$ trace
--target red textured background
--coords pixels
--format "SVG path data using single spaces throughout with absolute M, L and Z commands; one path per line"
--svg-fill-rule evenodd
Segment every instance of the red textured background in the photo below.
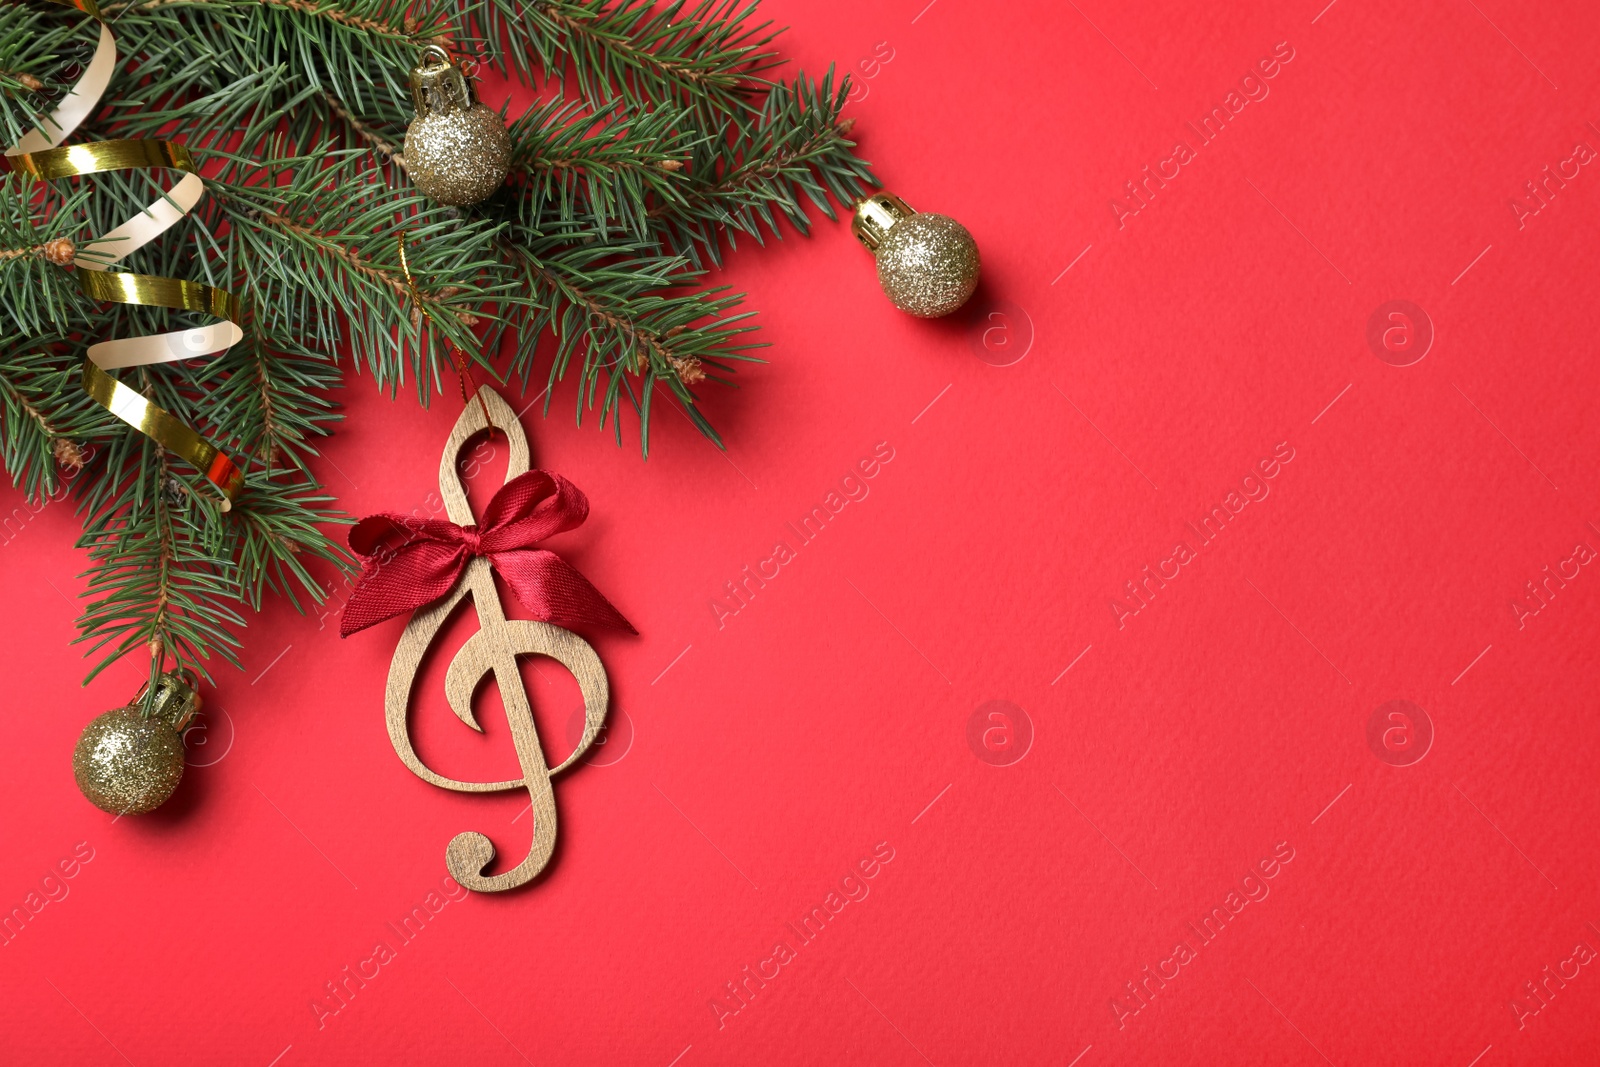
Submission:
M 1600 573 L 1576 561 L 1600 548 L 1595 348 L 1600 172 L 1588 165 L 1517 217 L 1526 182 L 1600 146 L 1600 17 L 1591 3 L 1489 1 L 1181 4 L 767 1 L 796 62 L 869 74 L 854 110 L 864 153 L 913 205 L 960 217 L 982 244 L 986 277 L 970 315 L 924 324 L 889 308 L 845 226 L 736 255 L 726 280 L 749 289 L 773 348 L 736 391 L 705 389 L 726 458 L 663 407 L 650 460 L 571 420 L 568 388 L 548 422 L 527 416 L 537 464 L 563 472 L 590 494 L 592 519 L 556 544 L 639 626 L 641 638 L 594 637 L 633 741 L 556 781 L 562 840 L 549 878 L 516 894 L 447 901 L 409 943 L 389 927 L 439 888 L 448 838 L 477 828 L 520 859 L 531 832 L 525 797 L 453 795 L 419 782 L 396 759 L 383 727 L 382 688 L 399 621 L 340 642 L 334 623 L 275 605 L 248 627 L 245 672 L 224 674 L 180 797 L 159 815 L 111 821 L 75 792 L 68 755 L 84 722 L 128 697 L 140 668 L 128 662 L 83 691 L 73 626 L 82 567 L 69 506 L 14 513 L 0 556 L 8 693 L 0 738 L 0 907 L 49 901 L 0 946 L 0 1058 L 9 1063 L 478 1063 L 711 1064 L 1594 1063 L 1600 1051 L 1600 969 L 1582 963 L 1600 944 L 1595 645 Z M 357 514 L 425 506 L 456 405 L 387 401 L 357 378 L 324 471 L 345 508 Z M 745 605 L 720 619 L 712 604 L 876 448 L 894 458 Z M 479 740 L 431 701 L 417 715 L 423 753 L 464 774 L 496 776 L 514 763 L 492 694 Z M 1400 368 L 1368 346 L 1368 319 L 1395 298 L 1418 305 L 1436 334 L 1422 360 Z M 1293 57 L 1204 148 L 1188 128 L 1282 42 Z M 1396 698 L 1420 706 L 1434 737 L 1422 761 L 1402 766 L 1404 730 L 1369 747 L 1368 720 Z M 549 665 L 527 673 L 551 755 L 560 755 L 576 688 Z M 803 947 L 790 928 L 877 849 L 891 855 L 815 939 Z M 1182 138 L 1196 155 L 1121 228 L 1110 202 Z M 1292 455 L 1208 546 L 1189 529 L 1274 452 Z M 1144 566 L 1180 569 L 1135 615 L 1111 607 Z M 765 986 L 728 991 L 783 939 L 796 951 Z M 1578 574 L 1516 611 L 1545 567 Z M 1210 943 L 1188 927 L 1220 905 L 1232 918 Z M 326 984 L 366 965 L 378 975 L 334 1000 Z M 66 881 L 43 881 L 79 844 L 93 856 Z M 1164 565 L 1182 540 L 1196 558 Z

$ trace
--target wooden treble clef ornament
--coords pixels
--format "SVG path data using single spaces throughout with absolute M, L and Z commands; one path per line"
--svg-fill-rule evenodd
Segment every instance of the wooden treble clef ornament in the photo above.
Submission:
M 447 592 L 420 606 L 404 629 L 392 660 L 384 696 L 389 737 L 402 762 L 423 781 L 454 791 L 480 793 L 527 789 L 534 813 L 534 836 L 529 855 L 512 869 L 491 876 L 484 873 L 497 854 L 489 838 L 476 830 L 458 833 L 446 847 L 446 868 L 461 885 L 479 892 L 505 891 L 528 883 L 546 867 L 556 842 L 557 814 L 551 779 L 586 754 L 604 723 L 608 707 L 608 678 L 596 651 L 578 635 L 552 622 L 506 619 L 492 569 L 498 566 L 523 601 L 539 599 L 548 615 L 633 629 L 582 576 L 548 551 L 531 549 L 534 537 L 578 524 L 588 509 L 582 494 L 558 476 L 532 471 L 540 486 L 555 486 L 506 527 L 478 526 L 459 473 L 458 454 L 471 437 L 491 427 L 506 434 L 510 450 L 505 486 L 485 510 L 485 522 L 502 514 L 500 496 L 531 469 L 528 441 L 512 409 L 496 391 L 485 385 L 464 409 L 445 446 L 439 469 L 439 490 L 450 522 L 403 520 L 391 515 L 364 520 L 351 532 L 351 546 L 368 557 L 341 629 L 345 633 L 402 612 L 390 603 L 372 609 L 372 595 L 358 605 L 365 585 L 387 567 L 394 569 L 382 579 L 392 583 L 428 566 L 406 558 L 408 543 L 397 550 L 373 551 L 370 537 L 358 538 L 363 526 L 381 521 L 412 541 L 432 536 L 434 551 L 454 552 L 466 562 Z M 456 653 L 446 670 L 445 689 L 449 705 L 464 724 L 482 733 L 471 706 L 475 689 L 492 672 L 499 689 L 522 774 L 519 779 L 485 782 L 457 780 L 434 771 L 420 759 L 409 736 L 408 717 L 414 683 L 425 654 L 458 604 L 470 595 L 481 627 Z M 553 767 L 547 762 L 516 660 L 532 653 L 558 660 L 575 676 L 584 701 L 585 721 L 581 738 L 573 752 Z M 508 571 L 513 565 L 536 571 L 533 599 Z M 507 553 L 495 548 L 507 542 L 507 530 L 524 538 Z M 557 504 L 569 508 L 564 520 L 555 517 Z

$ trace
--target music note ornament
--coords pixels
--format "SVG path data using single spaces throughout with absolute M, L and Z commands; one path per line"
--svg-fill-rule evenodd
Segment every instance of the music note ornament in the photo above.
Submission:
M 551 778 L 575 764 L 589 750 L 605 721 L 609 696 L 606 672 L 594 648 L 564 625 L 596 624 L 636 632 L 626 619 L 575 569 L 536 542 L 583 523 L 589 506 L 582 492 L 559 475 L 530 468 L 528 441 L 514 413 L 497 392 L 485 385 L 464 409 L 447 441 L 439 468 L 440 491 L 450 522 L 381 514 L 361 520 L 350 532 L 350 546 L 363 560 L 363 568 L 343 615 L 341 637 L 410 610 L 414 612 L 397 645 L 386 684 L 385 711 L 389 736 L 402 762 L 423 781 L 454 791 L 481 793 L 527 789 L 534 813 L 534 837 L 528 856 L 514 868 L 492 876 L 484 873 L 497 854 L 488 836 L 471 830 L 456 835 L 446 848 L 446 867 L 459 884 L 479 892 L 500 892 L 526 884 L 545 868 L 554 849 L 557 821 Z M 522 773 L 519 779 L 494 782 L 461 781 L 437 773 L 420 760 L 409 737 L 408 715 L 415 678 L 425 654 L 458 604 L 470 594 L 481 628 L 455 653 L 446 670 L 445 689 L 449 706 L 465 725 L 482 732 L 470 706 L 475 689 L 491 671 L 498 685 Z M 584 701 L 585 725 L 575 750 L 555 767 L 546 761 L 516 658 L 531 653 L 555 658 L 575 676 Z M 506 433 L 509 444 L 507 478 L 477 522 L 458 472 L 457 455 L 470 438 L 490 428 Z M 495 584 L 497 572 L 537 620 L 507 620 Z

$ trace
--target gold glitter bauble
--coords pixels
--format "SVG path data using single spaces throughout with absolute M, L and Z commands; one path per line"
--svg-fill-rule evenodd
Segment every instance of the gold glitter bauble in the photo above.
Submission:
M 154 705 L 148 718 L 143 712 L 143 690 L 129 706 L 108 711 L 91 721 L 80 736 L 73 753 L 74 775 L 83 795 L 102 810 L 115 815 L 150 812 L 171 797 L 183 775 L 186 754 L 180 733 L 198 710 L 200 698 L 181 676 L 169 672 L 159 680 Z
M 83 731 L 73 753 L 74 772 L 80 790 L 96 807 L 113 814 L 150 812 L 167 800 L 180 782 L 184 768 L 184 747 L 178 734 L 164 721 L 145 719 L 135 708 L 118 708 L 95 718 Z
M 441 47 L 429 46 L 419 66 L 411 71 L 411 90 L 417 113 L 407 129 L 403 148 L 407 172 L 419 190 L 438 203 L 450 206 L 468 206 L 485 200 L 503 185 L 510 166 L 510 139 L 501 115 L 480 103 L 474 103 L 465 78 Z
M 408 173 L 419 190 L 434 201 L 449 206 L 468 206 L 483 201 L 503 186 L 510 164 L 510 139 L 501 116 L 481 103 L 463 110 L 417 116 L 409 126 L 403 143 Z
M 979 251 L 970 233 L 957 221 L 944 215 L 915 212 L 894 194 L 880 193 L 858 204 L 853 225 L 856 235 L 876 256 L 879 281 L 885 293 L 898 308 L 918 317 L 931 318 L 946 315 L 960 308 L 975 291 L 981 268 Z

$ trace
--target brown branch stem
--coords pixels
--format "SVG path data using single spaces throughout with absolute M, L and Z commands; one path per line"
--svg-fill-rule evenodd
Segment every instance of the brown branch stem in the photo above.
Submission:
M 747 189 L 761 180 L 778 174 L 793 161 L 804 158 L 823 147 L 825 143 L 839 135 L 837 130 L 829 128 L 817 132 L 800 146 L 779 148 L 773 155 L 757 164 L 742 163 L 710 185 L 700 188 L 691 185 L 684 193 L 685 202 L 702 202 L 723 197 L 734 191 Z M 648 217 L 657 218 L 680 209 L 680 205 L 658 204 L 647 211 Z
M 346 13 L 334 5 L 320 4 L 312 0 L 255 0 L 264 6 L 287 8 L 315 17 L 323 18 L 345 27 L 413 43 L 429 44 L 434 38 L 420 38 L 405 28 L 397 28 L 391 24 Z M 106 14 L 132 7 L 142 11 L 154 10 L 161 7 L 192 3 L 197 0 L 145 0 L 138 2 L 130 1 L 103 5 L 100 10 Z
M 551 2 L 537 4 L 539 11 L 557 25 L 573 34 L 580 34 L 597 40 L 605 47 L 642 65 L 652 66 L 668 75 L 699 84 L 713 84 L 729 89 L 738 89 L 743 78 L 736 73 L 699 70 L 688 63 L 662 57 L 647 49 L 641 48 L 623 38 L 598 32 L 591 26 L 588 18 L 574 17 L 562 10 L 562 5 Z
M 258 220 L 276 225 L 307 240 L 326 254 L 340 260 L 357 273 L 387 287 L 405 302 L 412 302 L 412 291 L 400 274 L 377 265 L 359 254 L 309 226 L 297 223 L 281 215 L 268 211 L 260 211 L 255 215 Z M 450 310 L 444 307 L 442 301 L 419 293 L 420 299 L 439 310 L 450 314 L 463 325 L 470 328 L 479 324 L 479 318 L 470 312 Z
M 661 334 L 642 328 L 632 320 L 616 315 L 582 291 L 564 284 L 562 279 L 532 257 L 523 254 L 522 259 L 529 273 L 541 279 L 551 288 L 561 293 L 564 298 L 577 305 L 596 318 L 635 339 L 639 355 L 636 359 L 636 365 L 622 369 L 635 373 L 643 373 L 650 360 L 643 352 L 648 351 L 674 370 L 683 382 L 692 383 L 704 379 L 704 373 L 699 358 L 677 356 L 665 345 Z
M 376 150 L 398 166 L 403 171 L 407 170 L 407 163 L 400 149 L 359 120 L 355 115 L 346 108 L 340 100 L 327 90 L 323 90 L 322 95 L 332 112 L 345 121 L 359 136 Z

